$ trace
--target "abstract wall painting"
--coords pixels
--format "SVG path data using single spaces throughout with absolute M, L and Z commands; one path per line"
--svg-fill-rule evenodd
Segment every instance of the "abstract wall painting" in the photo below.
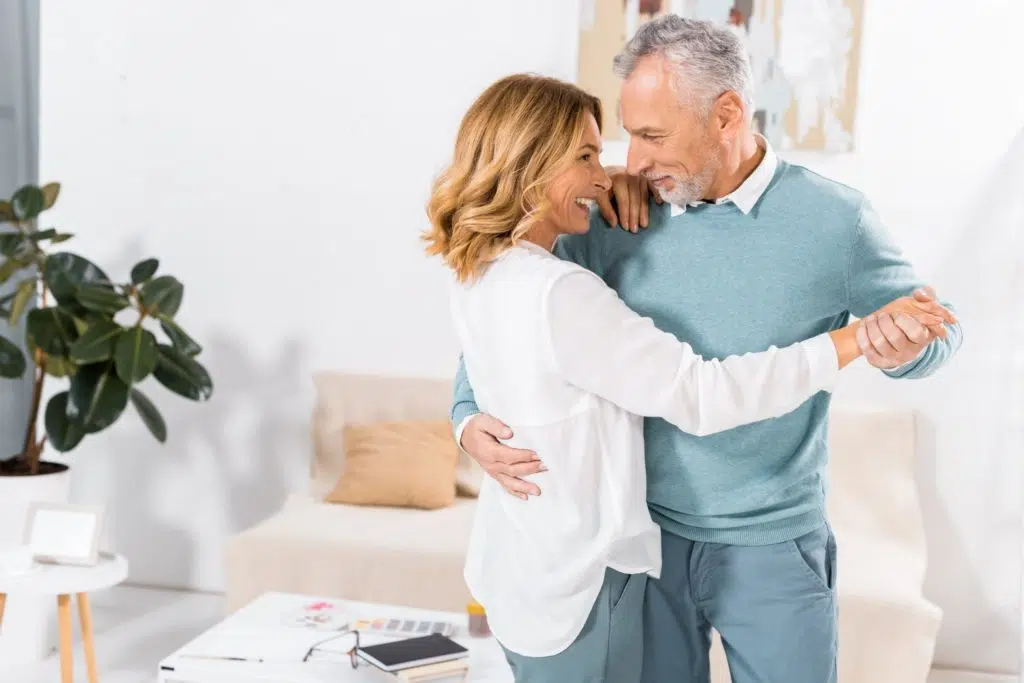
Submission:
M 606 110 L 606 140 L 622 140 L 628 137 L 621 126 L 618 105 L 619 82 L 611 70 L 612 59 L 637 29 L 651 19 L 670 13 L 722 23 L 739 36 L 749 51 L 755 90 L 754 126 L 777 148 L 837 152 L 853 151 L 864 0 L 582 0 L 577 84 L 600 97 Z

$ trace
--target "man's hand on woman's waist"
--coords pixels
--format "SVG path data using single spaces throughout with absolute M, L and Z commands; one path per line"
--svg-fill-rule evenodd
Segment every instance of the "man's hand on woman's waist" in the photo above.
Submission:
M 468 454 L 493 478 L 509 493 L 524 500 L 530 495 L 540 495 L 540 489 L 536 485 L 521 478 L 521 477 L 547 470 L 534 451 L 514 448 L 504 444 L 500 440 L 512 438 L 513 434 L 512 430 L 499 420 L 489 415 L 480 413 L 471 417 L 462 432 L 459 445 Z

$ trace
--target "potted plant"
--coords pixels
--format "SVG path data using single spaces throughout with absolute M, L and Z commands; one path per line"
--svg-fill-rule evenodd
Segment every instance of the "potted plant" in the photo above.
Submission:
M 54 183 L 39 187 L 31 185 L 18 189 L 9 201 L 0 201 L 0 284 L 11 282 L 14 290 L 0 298 L 0 312 L 15 333 L 22 334 L 29 358 L 13 340 L 0 335 L 0 378 L 22 378 L 26 372 L 33 372 L 31 404 L 19 453 L 0 453 L 0 550 L 19 543 L 29 502 L 36 500 L 63 500 L 68 496 L 68 467 L 44 459 L 47 446 L 59 452 L 70 452 L 85 438 L 111 427 L 131 405 L 151 434 L 164 443 L 168 427 L 155 405 L 137 385 L 150 376 L 173 393 L 195 401 L 204 401 L 212 395 L 212 378 L 197 359 L 202 347 L 174 321 L 183 299 L 183 284 L 171 275 L 158 274 L 159 262 L 151 258 L 134 265 L 128 282 L 116 282 L 90 260 L 58 247 L 73 236 L 53 228 L 39 229 L 40 215 L 55 205 L 61 187 Z M 43 408 L 43 384 L 47 376 L 67 381 L 67 389 L 51 396 Z

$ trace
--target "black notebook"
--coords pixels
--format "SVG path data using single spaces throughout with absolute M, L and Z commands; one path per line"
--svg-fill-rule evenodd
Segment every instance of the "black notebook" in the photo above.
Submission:
M 398 671 L 403 669 L 467 657 L 469 653 L 467 649 L 449 638 L 439 634 L 432 635 L 384 643 L 360 648 L 357 654 L 364 660 L 385 671 Z

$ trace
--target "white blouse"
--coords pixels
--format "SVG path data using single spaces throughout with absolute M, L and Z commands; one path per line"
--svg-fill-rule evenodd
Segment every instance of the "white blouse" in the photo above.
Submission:
M 486 608 L 491 629 L 506 648 L 526 656 L 550 656 L 567 648 L 580 633 L 601 587 L 606 569 L 659 576 L 661 564 L 660 531 L 647 510 L 642 416 L 662 417 L 688 433 L 705 435 L 790 412 L 821 390 L 831 391 L 838 376 L 838 358 L 827 333 L 784 348 L 705 361 L 691 347 L 628 308 L 611 288 L 592 273 L 525 241 L 506 251 L 474 282 L 452 286 L 451 309 L 468 377 L 480 410 L 503 420 L 515 433 L 507 444 L 535 451 L 549 471 L 527 477 L 541 488 L 541 495 L 523 501 L 504 492 L 496 481 L 486 477 L 479 498 L 464 575 L 473 596 Z

